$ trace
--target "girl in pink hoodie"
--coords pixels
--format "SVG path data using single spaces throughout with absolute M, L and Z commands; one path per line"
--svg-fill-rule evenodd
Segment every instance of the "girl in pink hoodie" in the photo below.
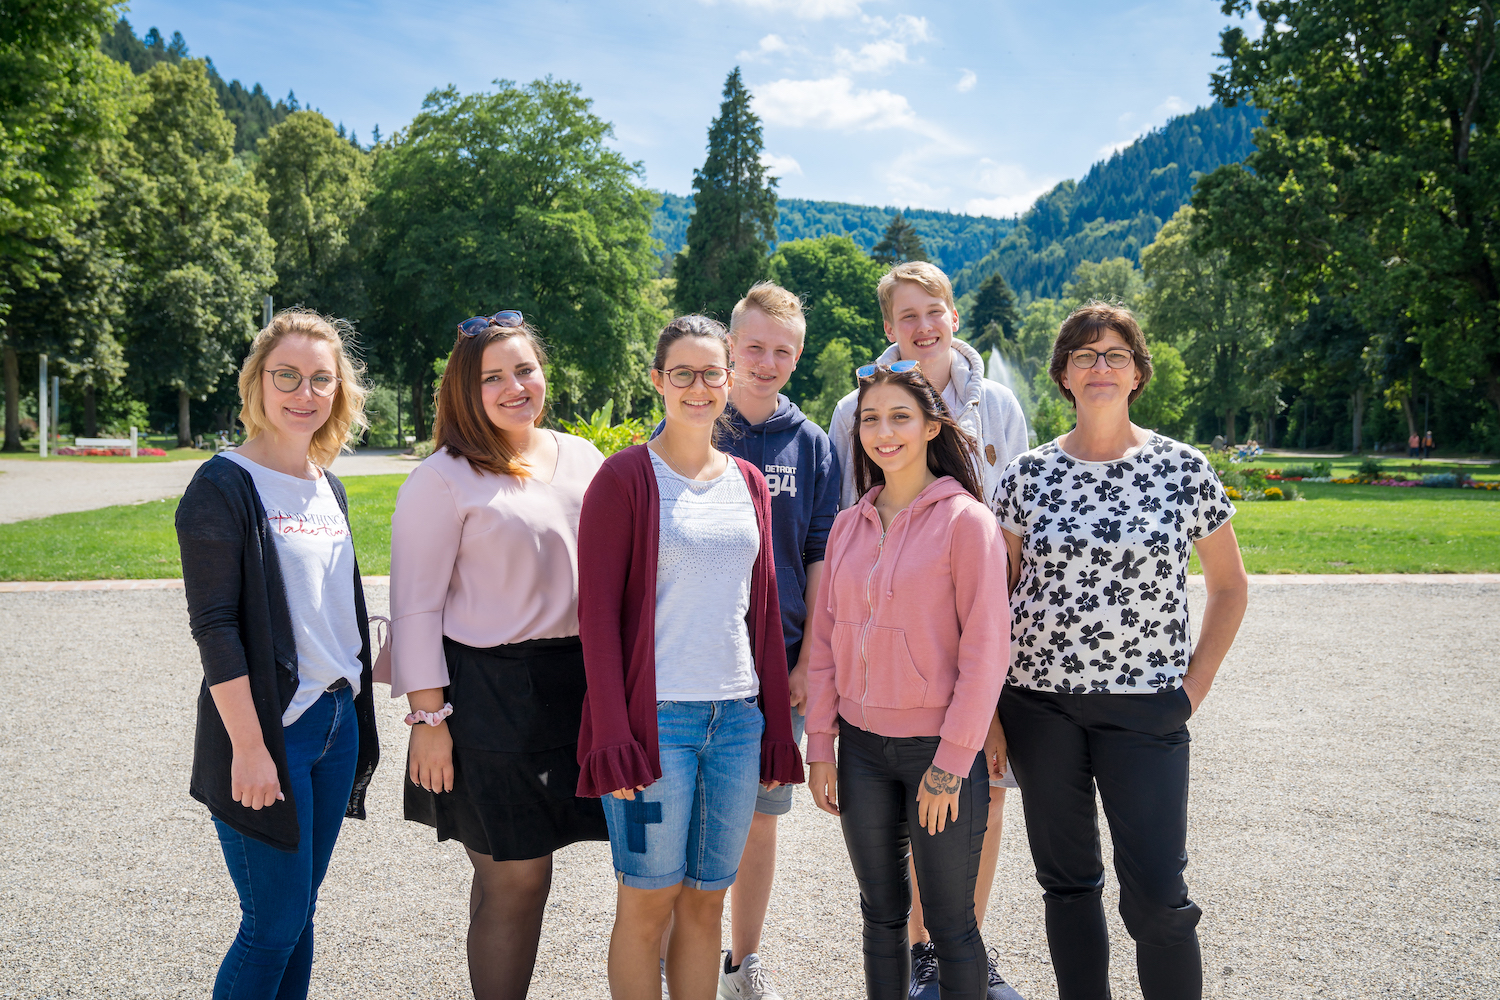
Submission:
M 973 899 L 988 806 L 989 782 L 983 750 L 1008 661 L 1009 611 L 1006 593 L 1007 554 L 994 517 L 982 501 L 974 449 L 914 362 L 860 368 L 853 470 L 862 499 L 837 517 L 828 540 L 826 570 L 808 620 L 812 638 L 807 717 L 809 784 L 817 806 L 839 817 L 863 901 L 865 973 L 870 1000 L 904 1000 L 909 993 L 910 961 L 906 924 L 911 895 L 906 857 L 910 845 L 945 997 L 978 1000 L 986 996 L 988 963 L 975 919 Z

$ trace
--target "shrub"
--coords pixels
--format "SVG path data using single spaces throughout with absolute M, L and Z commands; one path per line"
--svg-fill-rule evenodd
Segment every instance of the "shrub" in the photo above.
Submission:
M 1381 464 L 1379 460 L 1373 457 L 1370 457 L 1363 460 L 1358 467 L 1357 472 L 1358 476 L 1374 479 L 1383 478 L 1384 472 Z
M 1450 488 L 1455 488 L 1459 486 L 1461 481 L 1459 476 L 1455 473 L 1439 473 L 1424 475 L 1420 484 L 1425 487 Z
M 1265 470 L 1233 463 L 1226 453 L 1209 452 L 1207 456 L 1210 464 L 1231 499 L 1258 500 L 1263 498 L 1267 483 Z
M 1282 490 L 1278 487 L 1268 487 L 1263 490 L 1263 497 L 1267 500 L 1284 500 L 1285 498 Z
M 1310 479 L 1326 477 L 1330 477 L 1332 472 L 1332 462 L 1322 462 L 1311 465 L 1299 465 L 1287 466 L 1280 470 L 1280 474 L 1283 479 Z
M 613 409 L 613 400 L 609 400 L 601 409 L 596 409 L 587 420 L 558 421 L 567 432 L 590 441 L 607 457 L 629 446 L 645 442 L 649 437 L 650 429 L 643 420 L 627 417 L 618 424 L 610 425 Z
M 424 459 L 432 454 L 434 450 L 434 442 L 430 439 L 419 441 L 414 444 L 412 450 L 412 454 L 417 457 Z

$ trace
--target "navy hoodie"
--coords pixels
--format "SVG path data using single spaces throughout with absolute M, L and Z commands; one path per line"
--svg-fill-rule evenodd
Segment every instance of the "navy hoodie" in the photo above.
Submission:
M 796 667 L 807 614 L 805 599 L 806 566 L 824 560 L 827 537 L 839 509 L 841 479 L 839 463 L 826 433 L 784 395 L 778 395 L 777 409 L 765 422 L 751 426 L 732 405 L 725 410 L 731 428 L 717 444 L 724 450 L 755 465 L 765 475 L 771 496 L 774 558 L 788 668 Z

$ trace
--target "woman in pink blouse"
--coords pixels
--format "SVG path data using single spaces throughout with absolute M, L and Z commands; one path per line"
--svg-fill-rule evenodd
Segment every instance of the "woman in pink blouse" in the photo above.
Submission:
M 574 796 L 579 777 L 576 750 L 585 684 L 577 607 L 577 530 L 583 495 L 604 457 L 586 440 L 540 428 L 545 414 L 544 348 L 518 311 L 506 311 L 462 323 L 437 399 L 433 454 L 412 473 L 398 494 L 392 533 L 392 697 L 407 695 L 412 727 L 404 805 L 406 818 L 436 827 L 438 840 L 459 839 L 474 867 L 467 946 L 471 984 L 477 1000 L 525 997 L 535 961 L 555 850 L 577 841 L 609 839 L 599 800 Z

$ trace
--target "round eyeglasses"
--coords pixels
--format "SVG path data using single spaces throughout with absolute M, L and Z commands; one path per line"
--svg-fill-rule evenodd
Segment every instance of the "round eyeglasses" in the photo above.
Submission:
M 685 389 L 691 387 L 700 377 L 707 388 L 718 388 L 724 386 L 729 379 L 729 369 L 721 366 L 710 366 L 700 370 L 684 366 L 679 366 L 665 371 L 658 369 L 674 387 Z
M 282 369 L 274 370 L 266 369 L 267 373 L 271 374 L 274 385 L 283 393 L 292 393 L 298 390 L 305 378 L 308 382 L 311 392 L 321 397 L 331 396 L 336 390 L 340 380 L 335 376 L 326 372 L 318 372 L 305 376 L 293 369 Z
M 472 317 L 458 324 L 458 330 L 461 335 L 468 337 L 473 337 L 485 331 L 492 325 L 507 328 L 520 327 L 524 322 L 522 314 L 519 310 L 502 310 L 490 316 L 478 316 Z
M 1114 349 L 1104 352 L 1100 352 L 1089 349 L 1083 349 L 1071 353 L 1071 360 L 1074 367 L 1081 369 L 1090 369 L 1094 367 L 1102 353 L 1108 367 L 1114 369 L 1122 369 L 1126 367 L 1133 361 L 1134 351 L 1125 349 Z

